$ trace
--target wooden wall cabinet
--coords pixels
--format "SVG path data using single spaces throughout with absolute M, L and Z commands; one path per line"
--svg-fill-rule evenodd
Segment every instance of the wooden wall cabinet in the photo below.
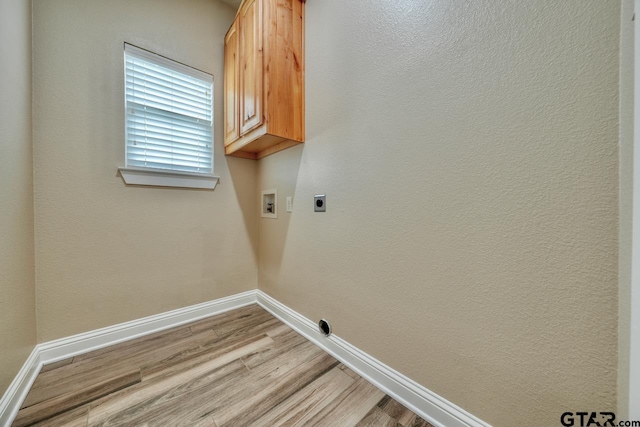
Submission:
M 244 0 L 233 23 L 225 36 L 225 53 L 224 76 L 225 154 L 255 160 L 304 142 L 305 133 L 304 62 L 304 0 Z

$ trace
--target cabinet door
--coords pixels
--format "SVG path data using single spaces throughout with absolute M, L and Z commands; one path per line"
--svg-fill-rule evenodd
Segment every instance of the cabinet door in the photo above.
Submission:
M 239 67 L 237 19 L 230 28 L 225 38 L 224 79 L 224 105 L 225 125 L 224 129 L 225 133 L 225 147 L 240 137 L 239 121 L 240 110 L 239 99 Z
M 263 92 L 263 80 L 262 75 L 263 71 L 262 52 L 262 11 L 261 0 L 249 0 L 244 2 L 239 15 L 240 24 L 238 29 L 240 48 L 240 130 L 242 135 L 256 127 L 262 124 Z

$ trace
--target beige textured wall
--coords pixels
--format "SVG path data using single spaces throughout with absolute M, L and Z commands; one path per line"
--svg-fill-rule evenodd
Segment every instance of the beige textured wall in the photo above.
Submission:
M 36 340 L 36 328 L 34 282 L 33 189 L 31 127 L 31 2 L 27 0 L 1 0 L 0 5 L 0 396 L 2 395 L 34 347 Z
M 632 220 L 633 164 L 633 157 L 634 81 L 634 24 L 633 20 L 634 8 L 634 0 L 623 0 L 621 10 L 620 55 L 620 142 L 619 157 L 620 183 L 619 242 L 619 293 L 618 370 L 618 408 L 617 413 L 619 417 L 628 417 L 629 403 L 629 361 L 630 339 L 631 255 Z
M 278 188 L 280 218 L 260 220 L 260 288 L 311 319 L 329 318 L 336 334 L 495 426 L 557 426 L 563 410 L 616 410 L 618 221 L 618 111 L 620 3 L 615 1 L 537 1 L 531 2 L 419 0 L 409 1 L 307 1 L 306 18 L 307 143 L 261 160 L 258 189 Z M 327 213 L 312 213 L 312 196 L 327 193 Z M 287 195 L 294 195 L 294 213 L 283 213 Z
M 38 340 L 42 342 L 210 300 L 257 287 L 257 228 L 255 191 L 256 163 L 224 157 L 222 127 L 223 37 L 234 16 L 233 8 L 214 0 L 34 0 L 34 130 L 36 269 Z M 211 73 L 215 82 L 215 173 L 222 178 L 215 191 L 126 187 L 115 170 L 124 163 L 123 90 L 123 45 L 125 41 Z

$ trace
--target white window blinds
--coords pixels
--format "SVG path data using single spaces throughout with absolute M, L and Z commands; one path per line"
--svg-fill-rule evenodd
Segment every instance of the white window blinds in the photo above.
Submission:
M 125 43 L 126 155 L 126 167 L 152 168 L 203 174 L 212 174 L 213 162 L 213 77 L 208 74 Z

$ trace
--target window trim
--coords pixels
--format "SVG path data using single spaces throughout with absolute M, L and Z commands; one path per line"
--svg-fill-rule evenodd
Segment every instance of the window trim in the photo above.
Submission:
M 124 93 L 123 117 L 124 129 L 125 167 L 118 167 L 118 171 L 126 185 L 206 189 L 214 189 L 220 178 L 212 173 L 199 173 L 147 167 L 136 167 L 127 165 L 127 111 L 126 88 L 126 58 L 127 54 L 140 57 L 166 67 L 205 81 L 210 81 L 212 85 L 212 100 L 215 99 L 213 75 L 210 74 L 125 42 L 123 52 L 123 65 L 125 82 L 123 82 Z M 213 120 L 215 116 L 215 103 L 212 102 L 212 137 L 211 148 L 212 172 L 215 170 L 214 149 L 215 130 Z
M 182 172 L 165 169 L 130 167 L 119 167 L 118 171 L 127 185 L 153 186 L 164 187 L 192 188 L 201 189 L 215 189 L 220 177 L 209 174 Z

